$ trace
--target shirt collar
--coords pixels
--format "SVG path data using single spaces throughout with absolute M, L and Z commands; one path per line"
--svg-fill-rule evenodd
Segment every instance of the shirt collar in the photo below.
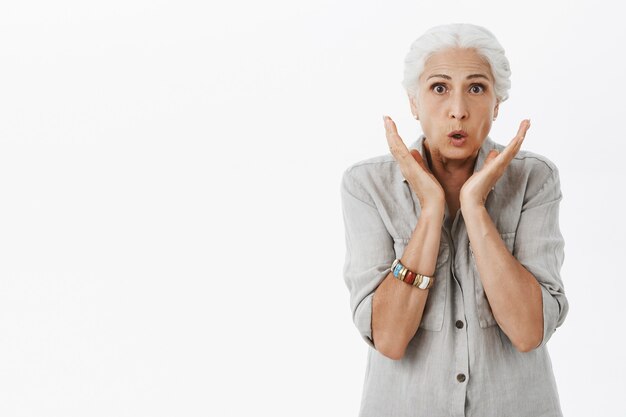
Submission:
M 488 154 L 492 149 L 496 148 L 496 143 L 487 136 L 483 142 L 479 151 L 476 162 L 474 166 L 474 173 L 480 170 L 484 164 L 485 159 Z M 409 150 L 413 149 L 417 149 L 424 159 L 426 161 L 424 150 L 424 143 L 425 135 L 422 134 L 418 139 L 409 146 Z M 407 182 L 406 179 L 403 179 L 404 182 Z

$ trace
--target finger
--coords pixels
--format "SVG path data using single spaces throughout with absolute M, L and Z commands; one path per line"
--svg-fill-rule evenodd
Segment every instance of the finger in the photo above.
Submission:
M 386 136 L 390 151 L 395 156 L 406 156 L 409 152 L 404 143 L 397 132 L 397 128 L 394 121 L 388 116 L 383 116 L 383 118 Z
M 526 133 L 530 127 L 530 119 L 526 119 L 521 122 L 517 133 L 514 138 L 513 138 L 509 144 L 509 146 L 513 145 L 514 147 L 516 146 L 520 146 L 521 148 L 521 144 L 525 138 L 526 134 Z
M 389 146 L 390 151 L 396 160 L 402 165 L 412 165 L 415 161 L 411 154 L 399 135 L 395 124 L 391 118 L 387 116 L 383 116 L 384 123 L 387 141 Z
M 514 137 L 502 152 L 503 157 L 506 161 L 506 165 L 512 160 L 519 151 L 524 140 L 527 132 L 530 126 L 530 119 L 526 119 L 521 122 L 517 133 Z

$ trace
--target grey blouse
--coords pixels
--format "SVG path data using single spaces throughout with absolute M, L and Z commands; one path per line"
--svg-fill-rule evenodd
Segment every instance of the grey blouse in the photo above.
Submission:
M 564 244 L 559 228 L 558 215 L 561 193 L 557 168 L 547 158 L 522 150 L 513 160 L 488 197 L 486 207 L 507 247 L 515 257 L 538 280 L 542 290 L 544 327 L 543 342 L 535 349 L 525 353 L 517 350 L 495 321 L 474 261 L 461 211 L 453 217 L 446 211 L 435 275 L 436 281 L 430 290 L 420 325 L 401 360 L 391 360 L 374 349 L 371 328 L 372 297 L 377 287 L 389 272 L 392 261 L 401 257 L 420 215 L 419 201 L 405 181 L 397 164 L 390 154 L 365 160 L 348 168 L 342 178 L 341 190 L 346 240 L 344 276 L 349 291 L 354 323 L 364 339 L 370 346 L 363 390 L 360 416 L 437 417 L 449 416 L 486 417 L 548 417 L 562 416 L 559 399 L 546 342 L 563 322 L 568 312 L 568 303 L 560 275 Z M 481 168 L 490 148 L 505 148 L 486 137 L 475 165 L 475 171 Z M 417 148 L 423 156 L 423 135 L 409 148 Z

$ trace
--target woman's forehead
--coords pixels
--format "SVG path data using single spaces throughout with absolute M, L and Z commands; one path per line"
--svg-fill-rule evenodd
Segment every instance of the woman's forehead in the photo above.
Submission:
M 437 75 L 443 75 L 452 78 L 465 78 L 470 75 L 483 74 L 488 80 L 493 81 L 493 77 L 490 66 L 487 60 L 483 57 L 474 49 L 468 49 L 454 48 L 437 52 L 432 55 L 426 60 L 423 71 L 420 78 L 423 82 Z

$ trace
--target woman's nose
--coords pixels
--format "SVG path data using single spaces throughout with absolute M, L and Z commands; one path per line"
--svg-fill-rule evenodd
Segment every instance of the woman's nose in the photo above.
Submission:
M 462 120 L 466 119 L 469 115 L 468 113 L 468 109 L 467 105 L 463 96 L 457 93 L 452 95 L 450 102 L 449 117 L 453 119 Z

